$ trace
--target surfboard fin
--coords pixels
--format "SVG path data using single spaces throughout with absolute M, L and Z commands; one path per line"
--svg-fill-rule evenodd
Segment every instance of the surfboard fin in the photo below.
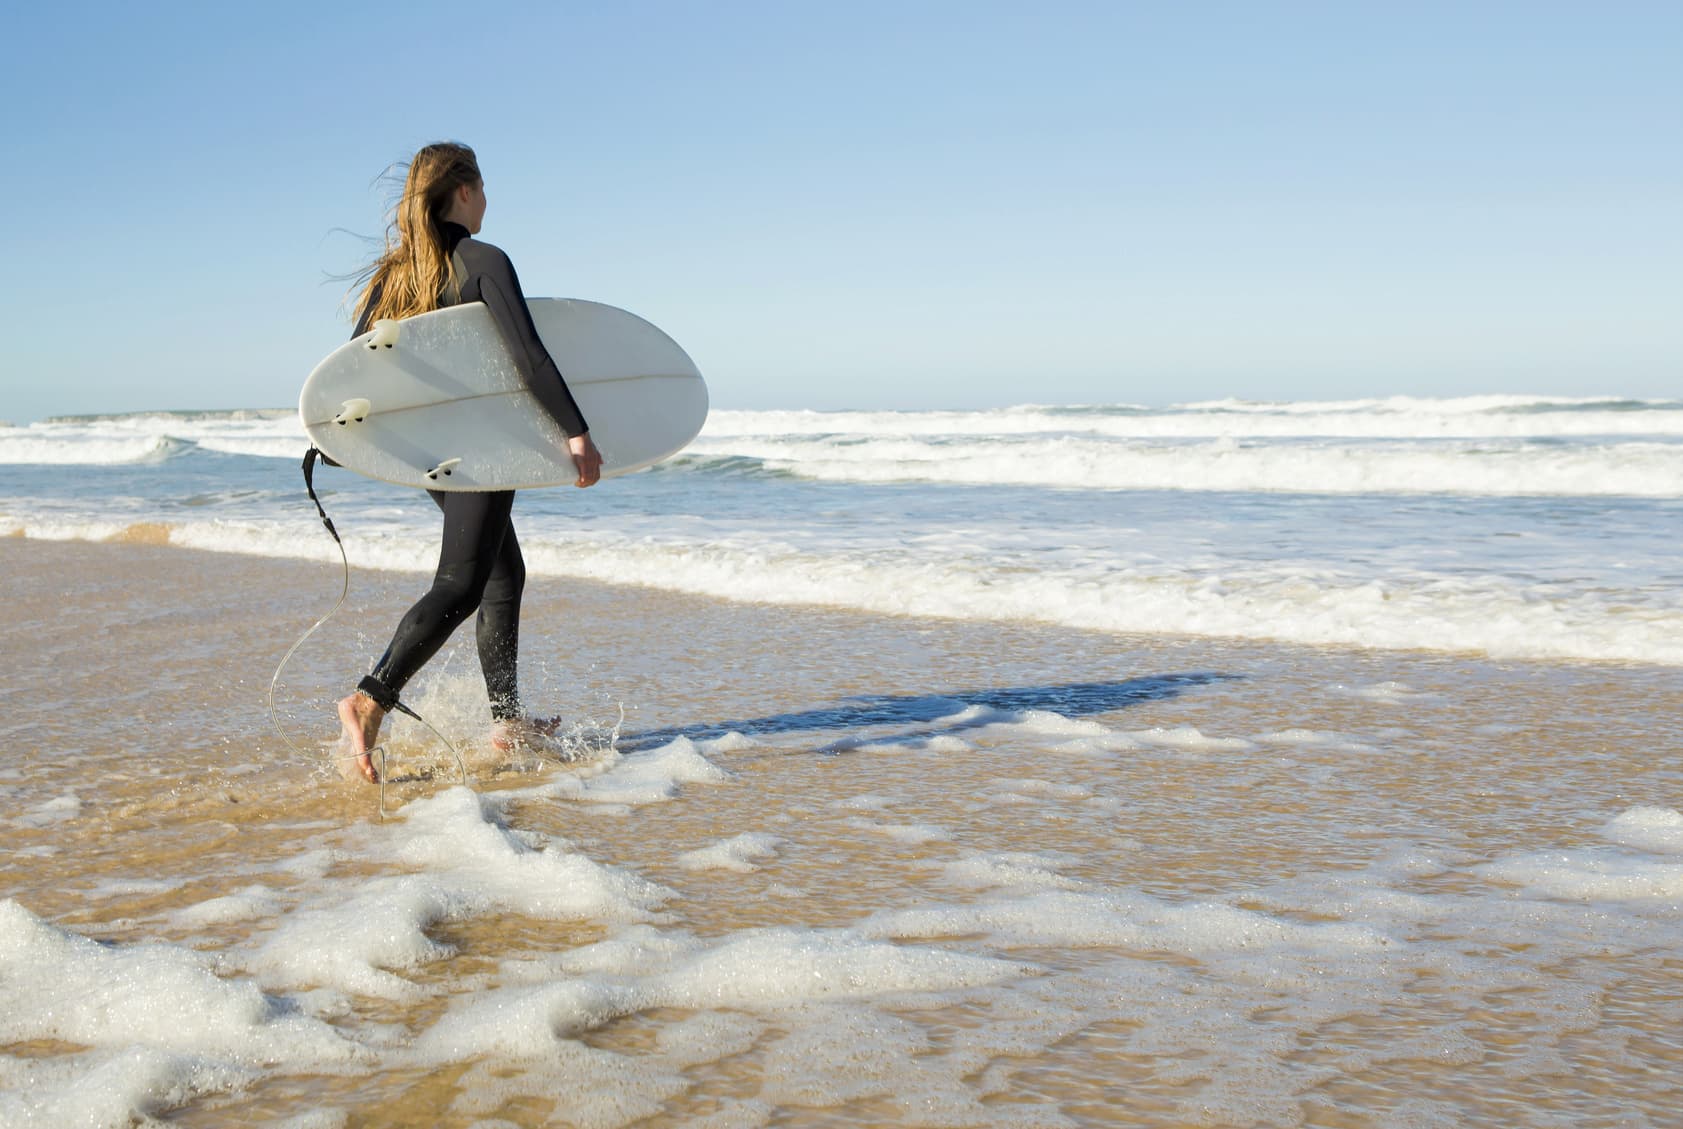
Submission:
M 452 475 L 454 469 L 462 462 L 462 458 L 452 458 L 443 461 L 426 471 L 426 478 L 436 481 L 441 475 L 447 477 Z
M 400 323 L 393 319 L 381 319 L 374 321 L 365 346 L 371 350 L 376 350 L 382 347 L 390 349 L 394 347 L 399 337 Z
M 359 424 L 363 422 L 371 412 L 371 402 L 365 398 L 354 398 L 344 402 L 339 413 L 333 417 L 333 422 L 341 426 L 345 426 L 354 423 Z

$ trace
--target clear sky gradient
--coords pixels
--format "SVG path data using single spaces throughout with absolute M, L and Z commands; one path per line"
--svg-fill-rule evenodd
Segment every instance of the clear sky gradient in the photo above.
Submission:
M 9 13 L 0 58 L 0 97 L 10 149 L 10 268 L 0 275 L 0 419 L 149 409 L 289 406 L 313 364 L 349 335 L 337 275 L 358 267 L 384 224 L 379 172 L 430 139 L 462 139 L 478 149 L 491 205 L 482 236 L 510 252 L 529 294 L 597 298 L 659 323 L 692 353 L 723 407 L 901 408 L 1516 392 L 1677 397 L 1683 346 L 1683 3 L 1661 2 L 1264 3 L 626 2 L 584 4 L 30 4 Z

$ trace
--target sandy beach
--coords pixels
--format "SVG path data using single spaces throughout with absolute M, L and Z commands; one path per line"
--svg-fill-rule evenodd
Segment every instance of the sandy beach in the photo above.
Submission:
M 539 577 L 527 589 L 522 658 L 528 707 L 567 719 L 581 761 L 499 757 L 486 747 L 471 632 L 462 632 L 407 697 L 465 751 L 477 797 L 459 786 L 448 754 L 412 722 L 392 733 L 391 818 L 380 819 L 376 790 L 336 779 L 330 704 L 365 670 L 422 580 L 412 573 L 355 572 L 348 606 L 294 658 L 277 698 L 298 755 L 271 728 L 265 699 L 275 662 L 338 592 L 338 567 L 156 546 L 137 528 L 123 544 L 0 540 L 7 600 L 0 784 L 0 1122 L 126 1124 L 131 1111 L 175 1124 L 404 1125 L 1663 1125 L 1676 1107 L 1683 1010 L 1676 943 L 1683 934 L 1683 770 L 1676 741 L 1683 673 L 1672 667 L 1484 661 L 1475 657 L 1143 636 L 735 602 Z M 617 753 L 603 744 L 625 708 Z
M 8 139 L 19 152 L 0 440 L 0 1129 L 1683 1129 L 1683 146 L 1683 4 L 566 4 L 432 8 L 376 2 L 333 6 L 34 4 L 8 10 Z M 371 749 L 356 686 L 401 695 Z

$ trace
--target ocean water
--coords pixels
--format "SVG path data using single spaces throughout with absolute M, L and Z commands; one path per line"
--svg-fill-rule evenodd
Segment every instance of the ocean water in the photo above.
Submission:
M 349 602 L 287 667 L 273 731 L 264 699 L 275 662 L 339 591 L 338 555 L 301 490 L 297 427 L 287 412 L 160 414 L 58 421 L 0 431 L 0 686 L 0 1129 L 261 1124 L 297 1129 L 879 1126 L 1661 1129 L 1676 1124 L 1683 1045 L 1683 601 L 1678 596 L 1683 404 L 1484 398 L 903 413 L 716 412 L 698 443 L 672 463 L 591 489 L 527 492 L 515 511 L 531 574 L 521 628 L 524 697 L 567 721 L 562 748 L 508 756 L 489 748 L 484 690 L 465 629 L 405 692 L 466 760 L 467 781 L 430 731 L 399 717 L 386 731 L 388 794 L 338 779 L 332 704 L 366 668 L 430 569 L 438 519 L 427 499 L 328 468 L 317 477 L 355 566 Z
M 1683 402 L 1482 396 L 1305 403 L 1214 402 L 1173 406 L 1030 406 L 971 412 L 715 411 L 699 439 L 678 459 L 592 490 L 529 491 L 517 501 L 517 528 L 533 574 L 593 579 L 743 600 L 994 621 L 1030 622 L 1118 631 L 1485 654 L 1490 656 L 1683 664 Z M 253 411 L 85 417 L 0 429 L 0 534 L 96 540 L 127 534 L 223 552 L 333 560 L 335 551 L 303 496 L 295 464 L 306 445 L 290 412 Z M 420 495 L 328 469 L 317 480 L 355 566 L 426 570 L 436 549 L 436 510 Z

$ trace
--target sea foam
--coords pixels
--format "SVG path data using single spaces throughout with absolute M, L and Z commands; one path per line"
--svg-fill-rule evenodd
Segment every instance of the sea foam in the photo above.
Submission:
M 516 522 L 530 573 L 744 600 L 827 606 L 879 613 L 1046 624 L 1126 634 L 1198 635 L 1322 645 L 1483 653 L 1499 658 L 1683 664 L 1683 613 L 1670 572 L 1683 487 L 1683 404 L 1605 399 L 1466 397 L 1279 404 L 1232 401 L 1182 406 L 1031 406 L 967 412 L 715 412 L 702 435 L 678 460 L 593 490 L 523 492 Z M 304 449 L 296 419 L 288 413 L 151 413 L 0 428 L 0 533 L 43 539 L 116 540 L 336 564 L 337 551 L 279 455 Z M 436 511 L 425 498 L 334 471 L 316 479 L 356 568 L 426 572 L 436 564 Z M 112 466 L 153 453 L 165 439 L 177 445 L 162 461 Z
M 356 994 L 413 1001 L 425 993 L 401 973 L 449 956 L 454 950 L 428 935 L 434 923 L 498 912 L 555 920 L 639 921 L 649 919 L 671 892 L 633 874 L 598 864 L 545 835 L 516 833 L 496 822 L 496 804 L 459 786 L 404 806 L 400 824 L 367 831 L 360 855 L 421 869 L 349 883 L 328 883 L 240 957 L 240 964 L 267 984 L 284 987 L 325 986 Z

